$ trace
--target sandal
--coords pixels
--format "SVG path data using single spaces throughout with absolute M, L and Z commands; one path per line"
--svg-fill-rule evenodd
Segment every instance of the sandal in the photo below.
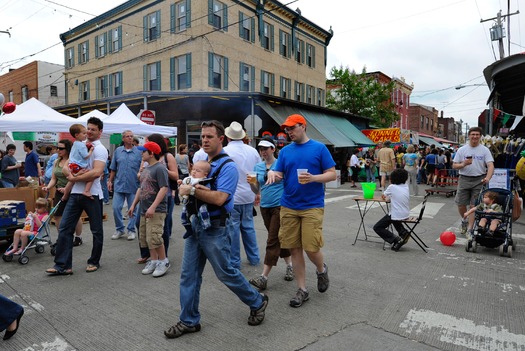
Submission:
M 50 268 L 45 271 L 49 276 L 64 275 L 72 275 L 73 273 L 72 268 L 61 271 L 54 268 Z
M 96 265 L 89 264 L 86 269 L 86 272 L 90 273 L 93 272 L 97 271 L 99 267 Z
M 138 259 L 135 261 L 139 264 L 144 264 L 151 258 L 147 257 L 142 257 Z

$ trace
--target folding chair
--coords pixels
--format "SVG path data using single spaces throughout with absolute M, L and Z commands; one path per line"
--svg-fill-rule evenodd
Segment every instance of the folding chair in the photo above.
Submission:
M 412 216 L 404 220 L 396 221 L 402 223 L 408 231 L 408 235 L 405 240 L 407 240 L 410 236 L 422 250 L 427 254 L 427 250 L 424 248 L 429 248 L 420 237 L 416 234 L 414 230 L 421 221 L 425 210 L 427 200 L 431 193 L 427 193 L 425 196 L 423 201 L 421 205 L 421 209 L 418 217 Z

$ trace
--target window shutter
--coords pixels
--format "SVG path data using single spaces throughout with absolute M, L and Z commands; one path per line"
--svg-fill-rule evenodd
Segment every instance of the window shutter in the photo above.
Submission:
M 87 41 L 86 44 L 86 62 L 89 62 L 89 41 Z
M 191 27 L 191 0 L 186 0 L 186 27 L 189 28 Z
M 186 56 L 186 78 L 187 88 L 191 88 L 192 79 L 191 76 L 192 68 L 191 70 L 192 58 L 191 53 L 188 53 Z
M 90 82 L 89 79 L 86 83 L 87 87 L 87 99 L 85 100 L 90 100 Z
M 250 70 L 251 70 L 251 76 L 250 91 L 253 92 L 255 91 L 255 68 L 253 65 Z
M 244 17 L 243 13 L 239 11 L 239 37 L 243 38 L 243 30 L 244 28 L 243 23 Z
M 287 56 L 289 58 L 291 58 L 292 46 L 292 39 L 291 35 L 287 35 L 288 42 L 287 49 L 288 49 Z
M 96 78 L 96 100 L 99 100 L 100 96 L 99 87 L 102 81 L 103 80 L 99 77 L 100 78 Z
M 279 30 L 279 54 L 283 56 L 284 56 L 283 47 L 283 35 L 281 30 Z
M 223 5 L 223 27 L 222 29 L 227 32 L 228 30 L 228 7 L 225 5 Z
M 123 84 L 123 72 L 121 71 L 119 72 L 118 73 L 119 77 L 120 89 L 120 94 L 123 94 L 124 93 Z
M 244 65 L 241 61 L 239 64 L 239 73 L 240 71 L 239 78 L 239 87 L 240 89 L 238 90 L 242 91 L 243 75 L 243 67 Z
M 145 42 L 149 41 L 148 20 L 148 16 L 144 16 L 143 19 L 143 32 L 144 40 Z
M 228 58 L 224 57 L 223 56 L 224 70 L 224 90 L 228 90 L 229 73 L 228 66 Z
M 273 53 L 274 49 L 274 26 L 272 25 L 270 25 L 270 49 Z
M 161 11 L 159 10 L 157 11 L 156 12 L 156 19 L 157 33 L 157 37 L 154 39 L 156 39 L 160 38 L 161 34 Z
M 271 94 L 274 95 L 275 95 L 275 76 L 274 74 L 270 74 L 271 82 Z
M 105 95 L 107 98 L 108 94 L 108 87 L 109 75 L 104 76 L 105 79 L 104 80 L 104 89 Z
M 77 86 L 78 90 L 78 102 L 82 102 L 82 101 L 83 85 L 81 84 Z
M 118 29 L 118 47 L 119 51 L 122 50 L 122 26 L 119 26 Z
M 115 75 L 114 74 L 110 74 L 112 75 L 109 75 L 109 86 L 108 97 L 116 95 L 114 94 L 114 90 L 113 88 L 114 84 L 113 79 Z
M 171 4 L 170 7 L 170 31 L 171 33 L 175 33 L 176 31 L 176 20 L 175 22 L 176 16 L 176 8 L 175 4 Z
M 148 67 L 149 66 L 145 65 L 143 67 L 143 91 L 148 91 Z
M 305 84 L 303 83 L 304 84 L 300 84 L 301 97 L 300 101 L 303 102 L 305 101 Z
M 112 53 L 113 51 L 113 30 L 109 30 L 107 33 L 107 37 L 109 38 L 107 45 L 108 49 L 108 53 Z
M 78 64 L 81 64 L 81 44 L 78 44 Z
M 264 72 L 262 69 L 260 72 L 260 92 L 263 92 L 264 88 Z
M 162 90 L 161 77 L 162 77 L 161 70 L 161 62 L 159 61 L 157 62 L 156 63 L 157 77 L 158 83 L 157 87 L 160 92 Z
M 176 89 L 175 82 L 175 59 L 176 58 L 172 57 L 170 59 L 170 90 L 174 90 Z
M 305 43 L 304 41 L 300 41 L 301 58 L 301 63 L 303 63 L 304 65 L 305 59 L 305 55 L 306 57 L 305 50 Z
M 315 68 L 315 46 L 312 45 L 312 68 Z
M 208 83 L 209 87 L 212 87 L 213 85 L 213 63 L 214 57 L 213 53 L 209 52 L 208 53 Z
M 99 36 L 97 36 L 99 35 L 95 36 L 95 57 L 98 58 L 99 56 L 98 51 L 99 53 Z
M 208 0 L 208 24 L 213 25 L 213 0 Z
M 255 41 L 255 18 L 252 17 L 251 20 L 251 42 L 254 43 Z

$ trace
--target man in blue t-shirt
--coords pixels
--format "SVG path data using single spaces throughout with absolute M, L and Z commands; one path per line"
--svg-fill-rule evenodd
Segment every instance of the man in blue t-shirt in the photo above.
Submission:
M 279 235 L 282 248 L 290 249 L 298 289 L 296 294 L 290 301 L 290 306 L 299 307 L 310 298 L 306 288 L 305 275 L 305 263 L 303 253 L 303 249 L 311 261 L 317 268 L 318 291 L 325 292 L 329 286 L 328 272 L 321 249 L 323 245 L 322 227 L 324 212 L 324 188 L 323 184 L 336 179 L 335 163 L 327 147 L 322 143 L 309 139 L 306 133 L 306 121 L 303 116 L 296 114 L 289 116 L 281 126 L 293 142 L 281 150 L 274 170 L 269 171 L 267 184 L 282 180 L 284 184 L 284 189 L 281 201 L 281 224 Z
M 30 176 L 38 181 L 40 176 L 42 175 L 41 168 L 39 161 L 39 157 L 33 149 L 33 143 L 30 141 L 23 141 L 23 147 L 26 154 L 24 166 L 24 176 L 26 177 Z
M 202 184 L 181 184 L 179 188 L 180 195 L 194 197 L 196 201 L 207 204 L 211 226 L 204 226 L 200 216 L 193 216 L 191 222 L 194 235 L 187 238 L 185 242 L 181 271 L 180 288 L 180 321 L 164 332 L 166 338 L 177 338 L 187 333 L 199 332 L 201 328 L 199 306 L 201 283 L 206 261 L 209 261 L 218 279 L 230 289 L 244 303 L 250 307 L 250 315 L 248 319 L 248 324 L 254 326 L 261 324 L 265 317 L 265 310 L 268 304 L 268 297 L 258 292 L 246 279 L 239 269 L 233 267 L 230 258 L 233 224 L 231 218 L 231 213 L 234 207 L 233 199 L 236 189 L 239 175 L 236 165 L 223 150 L 222 145 L 225 135 L 225 128 L 221 122 L 215 120 L 202 123 L 201 127 L 202 147 L 206 153 L 211 166 L 209 187 Z

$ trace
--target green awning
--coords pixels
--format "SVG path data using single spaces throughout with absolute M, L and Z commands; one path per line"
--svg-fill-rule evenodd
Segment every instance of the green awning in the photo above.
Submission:
M 305 110 L 288 106 L 273 106 L 265 101 L 257 101 L 261 108 L 267 113 L 280 125 L 284 122 L 287 117 L 292 114 L 299 114 L 304 116 L 308 123 L 307 131 L 309 137 L 322 143 L 336 147 L 351 147 L 371 145 L 376 144 L 368 138 L 357 128 L 344 118 L 327 115 L 326 113 L 310 111 Z
M 419 136 L 419 141 L 430 146 L 430 145 L 434 145 L 440 147 L 444 146 L 443 145 L 432 138 L 421 136 Z

